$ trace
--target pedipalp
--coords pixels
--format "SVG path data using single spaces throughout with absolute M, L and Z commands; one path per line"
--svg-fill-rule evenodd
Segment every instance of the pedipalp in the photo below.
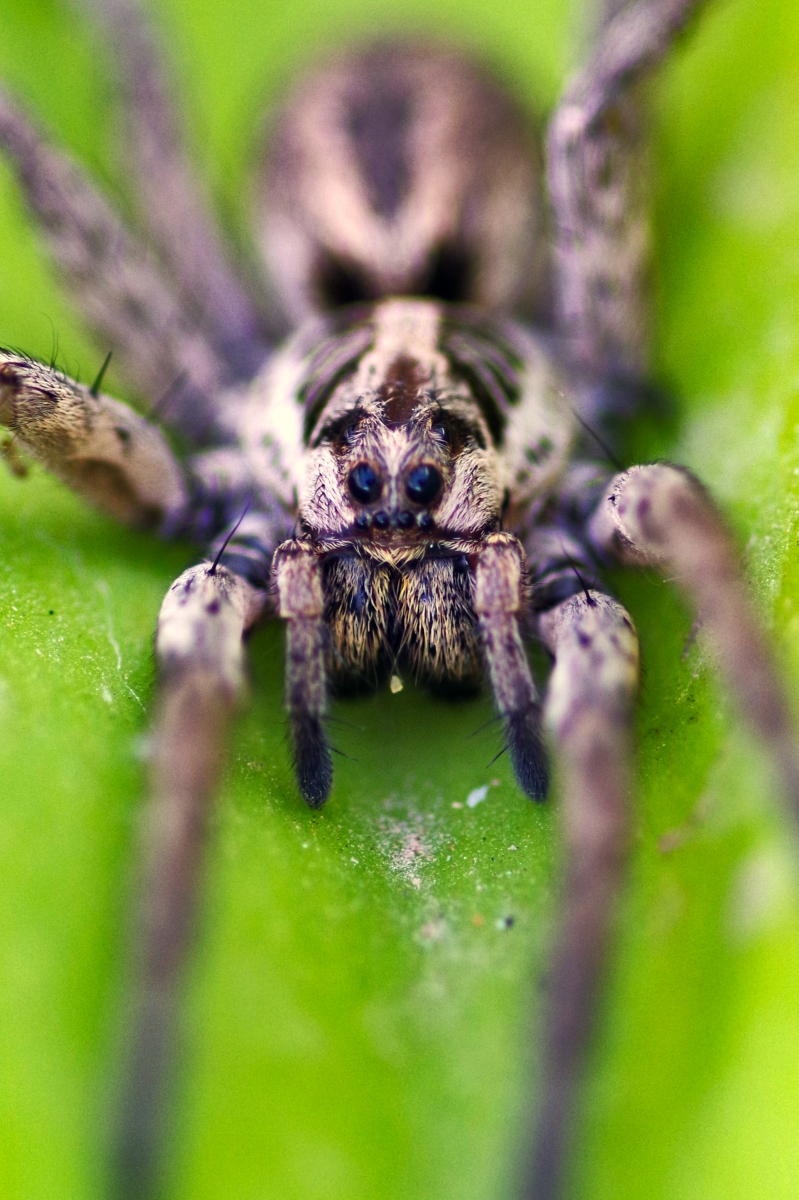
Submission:
M 497 710 L 502 716 L 514 771 L 521 787 L 531 799 L 542 800 L 546 796 L 549 774 L 541 730 L 541 706 L 518 626 L 525 604 L 524 571 L 524 554 L 516 538 L 506 534 L 495 534 L 486 541 L 479 555 L 475 569 L 474 602 L 489 680 Z

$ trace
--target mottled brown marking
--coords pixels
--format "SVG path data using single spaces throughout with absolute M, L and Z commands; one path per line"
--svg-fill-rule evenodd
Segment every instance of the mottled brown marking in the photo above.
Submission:
M 426 379 L 424 371 L 418 361 L 407 355 L 400 355 L 388 368 L 385 381 L 378 390 L 378 398 L 384 403 L 384 419 L 386 423 L 399 425 L 407 422 L 419 402 L 421 389 Z
M 391 219 L 405 200 L 411 181 L 408 140 L 414 95 L 410 80 L 401 76 L 386 79 L 383 87 L 375 94 L 371 79 L 364 88 L 362 76 L 358 78 L 350 96 L 346 122 L 354 154 L 362 175 L 372 208 L 379 216 Z

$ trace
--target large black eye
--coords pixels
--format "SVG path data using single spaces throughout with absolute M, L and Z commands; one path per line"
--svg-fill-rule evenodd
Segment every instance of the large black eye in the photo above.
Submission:
M 382 489 L 382 482 L 373 467 L 367 463 L 359 463 L 350 473 L 348 481 L 349 490 L 354 498 L 361 504 L 370 504 L 375 502 L 380 496 Z
M 427 464 L 423 464 L 413 469 L 409 474 L 406 481 L 406 492 L 411 501 L 420 505 L 427 505 L 436 497 L 441 489 L 443 482 L 440 472 L 435 468 Z

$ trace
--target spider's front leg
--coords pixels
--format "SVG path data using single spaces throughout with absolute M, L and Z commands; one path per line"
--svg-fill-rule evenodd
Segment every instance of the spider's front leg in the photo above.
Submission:
M 546 694 L 545 721 L 558 747 L 565 843 L 565 865 L 560 914 L 549 971 L 544 1021 L 540 1115 L 529 1151 L 521 1195 L 527 1200 L 555 1200 L 563 1194 L 575 1106 L 611 931 L 616 898 L 620 888 L 626 852 L 631 711 L 638 685 L 638 642 L 631 620 L 621 605 L 603 593 L 586 589 L 540 615 L 540 635 L 555 659 Z
M 520 634 L 519 623 L 526 601 L 524 584 L 526 569 L 524 550 L 518 540 L 510 534 L 496 533 L 487 538 L 480 550 L 475 569 L 474 600 L 485 658 L 495 703 L 504 721 L 508 744 L 517 780 L 527 795 L 539 801 L 545 797 L 548 784 L 547 760 L 541 733 L 540 702 Z
M 208 811 L 219 773 L 227 726 L 245 683 L 243 636 L 263 612 L 268 593 L 216 561 L 189 568 L 169 590 L 160 611 L 156 640 L 160 685 L 154 728 L 150 802 L 146 822 L 138 918 L 135 927 L 134 1001 L 128 1047 L 128 1066 L 121 1097 L 122 1109 L 112 1167 L 117 1195 L 134 1200 L 149 1196 L 156 1184 L 175 1049 L 175 1012 L 186 951 L 192 932 Z
M 597 549 L 631 565 L 662 567 L 682 587 L 719 654 L 720 665 L 749 724 L 764 741 L 780 771 L 785 791 L 795 819 L 799 821 L 799 754 L 796 737 L 784 691 L 749 600 L 732 537 L 704 487 L 689 471 L 665 463 L 631 468 L 613 478 L 593 518 L 590 531 Z
M 122 403 L 76 383 L 51 368 L 27 358 L 0 352 L 0 423 L 11 431 L 16 444 L 69 486 L 116 519 L 135 526 L 148 527 L 180 519 L 187 502 L 183 473 L 161 432 Z

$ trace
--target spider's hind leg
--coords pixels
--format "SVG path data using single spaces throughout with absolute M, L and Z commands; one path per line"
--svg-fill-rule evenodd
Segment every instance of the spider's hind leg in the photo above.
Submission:
M 547 177 L 554 221 L 556 319 L 570 358 L 592 382 L 639 380 L 648 370 L 648 284 L 649 228 L 642 116 L 634 86 L 664 57 L 673 42 L 703 0 L 639 0 L 629 3 L 606 0 L 606 22 L 587 65 L 572 81 L 555 112 L 548 134 Z
M 230 378 L 229 369 L 182 300 L 178 299 L 147 248 L 128 231 L 121 219 L 83 172 L 65 156 L 50 146 L 26 115 L 0 88 L 0 147 L 14 169 L 27 204 L 45 236 L 52 257 L 78 310 L 105 350 L 112 349 L 115 363 L 132 389 L 158 407 L 161 419 L 173 423 L 190 442 L 224 440 L 228 430 L 219 402 L 219 391 Z
M 157 33 L 139 0 L 81 0 L 84 6 L 103 26 L 118 69 L 117 78 L 128 137 L 129 174 L 137 196 L 141 218 L 168 265 L 186 308 L 196 315 L 203 330 L 236 378 L 250 378 L 264 360 L 267 349 L 259 307 L 235 272 L 214 217 L 207 204 L 202 184 L 186 151 L 179 115 L 176 111 Z

